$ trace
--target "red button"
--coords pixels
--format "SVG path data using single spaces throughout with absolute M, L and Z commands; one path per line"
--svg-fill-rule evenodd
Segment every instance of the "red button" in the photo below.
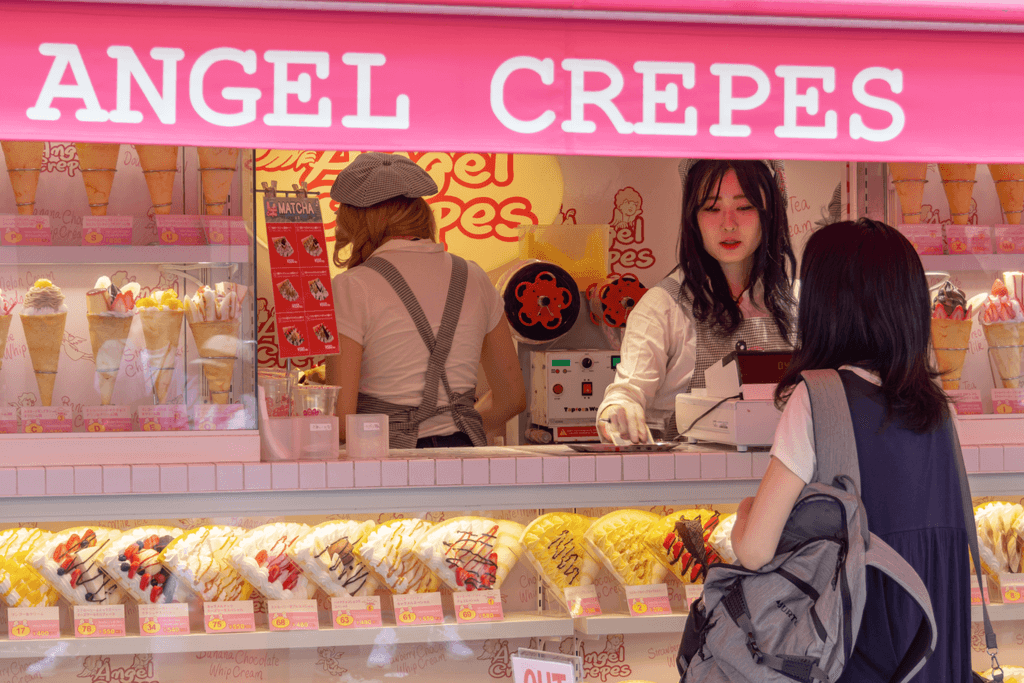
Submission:
M 555 394 L 560 394 L 563 392 L 563 388 L 561 384 L 555 384 L 552 389 Z
M 582 395 L 587 396 L 592 395 L 593 391 L 593 386 L 591 382 L 582 382 Z

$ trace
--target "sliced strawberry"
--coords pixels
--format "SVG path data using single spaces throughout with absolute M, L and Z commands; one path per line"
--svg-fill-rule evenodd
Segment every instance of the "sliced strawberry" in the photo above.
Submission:
M 151 576 L 150 583 L 156 585 L 163 585 L 166 581 L 167 576 L 162 572 Z
M 164 587 L 160 585 L 154 585 L 150 592 L 150 601 L 154 603 L 156 602 L 162 593 Z
M 80 577 L 81 577 L 82 571 L 81 569 L 76 569 L 72 571 L 70 579 L 70 584 L 72 588 L 75 588 Z
M 455 571 L 456 581 L 458 586 L 464 586 L 468 575 L 467 571 L 462 567 L 457 567 Z
M 131 562 L 128 575 L 130 579 L 134 578 L 140 568 L 140 564 L 137 558 L 133 558 Z
M 258 565 L 259 566 L 263 566 L 267 559 L 268 555 L 267 550 L 260 550 L 257 554 L 255 559 Z
M 268 580 L 272 583 L 276 581 L 280 577 L 281 571 L 281 567 L 278 565 L 271 565 L 268 570 Z
M 62 543 L 56 547 L 52 557 L 55 562 L 62 562 L 63 558 L 67 555 L 67 550 Z
M 292 574 L 282 583 L 282 588 L 286 590 L 290 590 L 295 588 L 297 584 L 299 576 L 298 574 Z
M 75 561 L 75 556 L 71 555 L 65 555 L 63 560 L 60 566 L 64 571 L 70 570 L 73 565 Z
M 71 534 L 66 542 L 66 546 L 68 549 L 72 549 L 81 542 L 82 539 L 76 534 Z
M 1008 290 L 1004 282 L 1000 279 L 996 279 L 992 287 L 991 291 L 991 295 L 997 297 L 1008 296 Z
M 134 298 L 130 292 L 122 292 L 117 295 L 111 305 L 111 310 L 123 314 L 128 312 L 133 308 L 134 302 Z
M 132 544 L 125 548 L 124 553 L 125 557 L 130 560 L 138 554 L 139 550 L 138 546 L 136 544 Z
M 82 538 L 82 547 L 90 547 L 95 544 L 96 540 L 96 533 L 92 529 L 88 529 L 85 533 Z
M 663 544 L 663 548 L 666 550 L 670 549 L 675 541 L 676 536 L 673 532 L 669 532 L 665 538 Z
M 139 580 L 139 585 L 140 589 L 145 590 L 150 583 L 150 575 L 146 573 L 141 573 Z
M 144 540 L 144 549 L 150 549 L 154 548 L 158 545 L 160 540 L 158 535 L 154 534 Z

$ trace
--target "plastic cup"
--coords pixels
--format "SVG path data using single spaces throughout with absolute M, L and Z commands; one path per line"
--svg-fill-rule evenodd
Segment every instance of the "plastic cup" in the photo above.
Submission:
M 266 397 L 268 417 L 287 417 L 291 415 L 291 399 L 289 395 L 289 380 L 285 377 L 272 377 L 270 378 L 260 378 L 260 384 L 264 389 Z
M 324 415 L 331 416 L 335 414 L 337 398 L 340 387 L 328 385 L 293 385 L 291 392 L 292 416 L 313 416 Z

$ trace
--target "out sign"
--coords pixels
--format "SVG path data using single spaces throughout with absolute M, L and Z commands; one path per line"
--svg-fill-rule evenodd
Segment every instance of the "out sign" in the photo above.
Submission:
M 514 683 L 575 683 L 574 670 L 572 664 L 566 662 L 541 660 L 524 658 L 513 655 L 511 658 L 513 666 Z

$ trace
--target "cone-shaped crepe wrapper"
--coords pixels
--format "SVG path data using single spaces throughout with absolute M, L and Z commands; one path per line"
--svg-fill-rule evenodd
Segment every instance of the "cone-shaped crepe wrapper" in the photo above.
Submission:
M 0 369 L 2 369 L 4 353 L 9 334 L 9 329 L 13 316 L 0 314 Z
M 30 356 L 40 395 L 40 405 L 47 407 L 51 405 L 57 372 L 59 356 L 66 323 L 67 313 L 42 315 L 20 315 Z
M 132 316 L 121 317 L 115 316 L 87 315 L 91 345 L 96 364 L 96 371 L 101 399 L 101 405 L 110 405 L 115 384 L 132 322 Z
M 201 173 L 205 207 L 208 215 L 221 215 L 225 213 L 225 209 L 233 178 L 237 168 L 238 148 L 198 147 L 199 169 Z
M 149 373 L 152 379 L 154 395 L 159 405 L 164 403 L 172 378 L 184 316 L 184 310 L 141 309 L 136 313 L 141 319 L 144 338 L 147 351 Z
M 927 163 L 889 163 L 889 169 L 896 191 L 899 196 L 903 223 L 911 224 L 920 222 L 920 216 L 927 171 Z
M 970 211 L 975 179 L 977 164 L 956 164 L 939 164 L 939 170 L 947 200 L 949 204 L 953 224 L 965 225 L 969 223 Z
M 1024 378 L 1022 378 L 1022 358 L 1024 358 L 1024 322 L 1007 322 L 982 325 L 989 347 L 989 353 L 993 360 L 1001 380 L 1003 388 L 1015 389 L 1024 387 Z
M 45 143 L 30 141 L 0 141 L 13 190 L 18 213 L 22 215 L 32 215 L 34 207 L 38 181 L 42 165 Z
M 935 352 L 938 369 L 942 373 L 941 378 L 944 391 L 958 390 L 961 375 L 969 345 L 969 339 L 972 327 L 972 319 L 959 320 L 931 318 L 931 328 L 932 344 Z
M 993 178 L 1005 222 L 1009 224 L 1020 224 L 1022 215 L 1024 211 L 1024 164 L 988 164 L 989 169 Z
M 170 215 L 173 197 L 173 189 L 177 170 L 178 146 L 152 145 L 134 145 L 140 161 L 151 198 L 154 214 Z
M 92 215 L 101 216 L 106 215 L 109 197 L 117 166 L 120 144 L 75 143 L 79 159 L 80 168 L 87 192 L 90 210 Z
M 189 323 L 200 356 L 203 360 L 203 372 L 208 382 L 211 402 L 215 404 L 229 404 L 232 375 L 237 355 L 240 324 L 240 318 L 227 320 L 218 320 Z

